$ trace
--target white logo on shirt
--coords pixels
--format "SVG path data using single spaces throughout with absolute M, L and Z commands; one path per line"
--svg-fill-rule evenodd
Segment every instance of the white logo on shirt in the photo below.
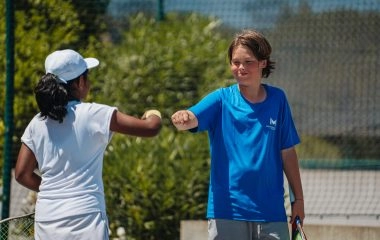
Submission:
M 277 123 L 277 119 L 275 120 L 271 118 L 269 120 L 269 124 L 265 126 L 268 128 L 272 130 L 275 130 L 276 128 Z

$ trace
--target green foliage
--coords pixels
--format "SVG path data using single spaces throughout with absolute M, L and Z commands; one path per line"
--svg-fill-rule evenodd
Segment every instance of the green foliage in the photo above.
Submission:
M 340 149 L 339 146 L 335 145 L 328 141 L 320 137 L 304 135 L 302 136 L 301 137 L 301 144 L 297 145 L 297 152 L 300 159 L 338 159 L 342 158 L 342 154 Z
M 341 149 L 342 154 L 342 158 L 347 159 L 370 159 L 379 160 L 380 152 L 378 145 L 380 141 L 380 137 L 356 136 L 331 136 L 333 137 L 324 138 L 328 141 Z
M 119 226 L 125 227 L 128 239 L 179 239 L 179 224 L 181 219 L 203 219 L 205 215 L 205 207 L 207 200 L 207 193 L 209 170 L 209 152 L 206 134 L 174 133 L 171 128 L 164 127 L 158 137 L 150 139 L 135 138 L 115 135 L 107 151 L 104 166 L 104 180 L 108 213 L 111 225 L 111 230 L 114 234 Z
M 15 66 L 16 66 L 14 87 L 16 95 L 14 101 L 15 126 L 17 134 L 24 129 L 30 118 L 38 111 L 34 99 L 33 89 L 35 85 L 44 72 L 44 62 L 46 57 L 50 52 L 70 45 L 78 41 L 77 35 L 81 30 L 81 25 L 73 8 L 70 4 L 59 1 L 47 1 L 29 0 L 29 9 L 25 11 L 16 11 L 15 16 L 16 21 L 15 24 L 15 42 L 20 44 L 15 44 Z
M 107 46 L 98 53 L 101 63 L 100 69 L 95 70 L 100 76 L 93 75 L 97 80 L 93 82 L 94 92 L 93 90 L 94 99 L 101 99 L 118 106 L 121 110 L 134 114 L 141 114 L 146 108 L 159 107 L 163 112 L 164 116 L 170 116 L 174 111 L 188 106 L 199 100 L 202 95 L 218 86 L 225 85 L 230 76 L 226 56 L 228 43 L 218 31 L 219 22 L 214 19 L 208 19 L 195 15 L 182 16 L 173 14 L 167 15 L 166 21 L 158 22 L 152 18 L 147 18 L 142 13 L 130 19 L 129 30 L 124 33 L 122 41 L 119 45 L 113 45 Z
M 86 46 L 91 37 L 96 36 L 106 31 L 106 26 L 105 22 L 107 7 L 110 1 L 111 0 L 96 0 L 84 1 L 70 0 L 69 2 L 73 5 L 76 12 L 78 16 L 79 21 L 83 27 L 83 30 L 79 32 L 79 37 L 81 40 L 80 46 Z

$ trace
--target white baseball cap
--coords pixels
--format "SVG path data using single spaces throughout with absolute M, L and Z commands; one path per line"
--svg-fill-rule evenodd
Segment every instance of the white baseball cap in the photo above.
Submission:
M 82 74 L 88 69 L 95 67 L 99 65 L 98 59 L 94 58 L 84 58 L 77 52 L 73 50 L 69 49 L 59 50 L 54 52 L 47 56 L 45 63 L 45 67 L 46 73 L 50 73 L 55 75 L 64 83 L 65 83 L 78 77 Z

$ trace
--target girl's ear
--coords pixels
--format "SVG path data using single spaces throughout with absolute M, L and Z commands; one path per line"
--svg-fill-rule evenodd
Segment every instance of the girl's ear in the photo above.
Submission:
M 84 75 L 81 75 L 78 82 L 78 87 L 80 88 L 85 86 L 86 84 L 86 79 Z
M 267 65 L 267 60 L 263 60 L 259 61 L 259 68 L 265 68 Z

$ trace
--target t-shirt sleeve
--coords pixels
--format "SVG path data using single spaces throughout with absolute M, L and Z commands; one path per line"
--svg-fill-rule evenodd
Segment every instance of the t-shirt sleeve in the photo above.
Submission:
M 94 129 L 102 135 L 106 137 L 108 142 L 110 141 L 113 135 L 113 133 L 110 129 L 110 125 L 113 113 L 118 110 L 116 109 L 118 108 L 100 104 L 94 103 L 90 109 L 89 111 L 90 111 L 89 115 L 92 118 L 90 122 L 93 124 L 92 129 Z
M 36 151 L 36 147 L 33 141 L 33 134 L 34 136 L 33 130 L 34 128 L 32 127 L 36 117 L 34 117 L 25 129 L 23 135 L 21 137 L 21 142 L 24 143 L 34 154 Z
M 199 127 L 189 130 L 193 132 L 209 130 L 211 127 L 212 129 L 212 124 L 217 116 L 220 112 L 221 107 L 221 95 L 220 90 L 215 90 L 207 95 L 201 100 L 196 104 L 188 109 L 190 111 L 194 113 L 198 120 L 198 126 Z
M 284 93 L 283 104 L 282 118 L 281 139 L 281 149 L 284 149 L 292 147 L 300 143 L 300 139 L 295 126 L 292 116 L 291 109 Z

